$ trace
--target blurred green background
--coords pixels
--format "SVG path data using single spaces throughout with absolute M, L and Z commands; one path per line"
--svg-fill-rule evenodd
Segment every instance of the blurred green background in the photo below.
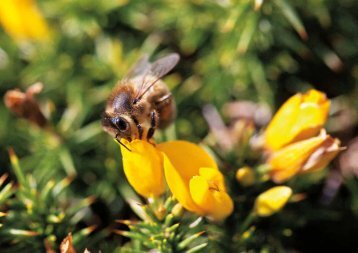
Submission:
M 100 249 L 106 253 L 120 248 L 125 239 L 110 232 L 113 227 L 119 228 L 113 221 L 117 218 L 129 218 L 133 215 L 122 197 L 124 190 L 119 148 L 101 128 L 100 117 L 105 105 L 105 100 L 116 83 L 143 54 L 149 53 L 153 59 L 170 52 L 178 52 L 181 57 L 179 64 L 165 79 L 177 101 L 178 115 L 174 130 L 177 138 L 199 142 L 208 135 L 209 130 L 202 113 L 203 105 L 210 104 L 215 106 L 229 125 L 229 117 L 222 112 L 226 103 L 241 100 L 248 100 L 268 106 L 274 111 L 292 94 L 312 88 L 324 91 L 332 100 L 331 117 L 327 127 L 332 135 L 340 138 L 351 154 L 334 162 L 327 179 L 307 193 L 312 197 L 306 204 L 307 218 L 286 226 L 295 227 L 295 236 L 283 240 L 282 249 L 294 249 L 304 252 L 317 250 L 330 252 L 346 248 L 354 242 L 353 236 L 358 234 L 358 189 L 356 177 L 358 173 L 357 160 L 357 148 L 358 70 L 357 60 L 358 54 L 358 3 L 354 0 L 312 0 L 298 1 L 280 0 L 264 1 L 255 11 L 255 1 L 203 0 L 100 1 L 90 0 L 39 0 L 37 4 L 49 27 L 51 35 L 47 40 L 15 40 L 0 28 L 0 93 L 2 97 L 7 90 L 18 88 L 24 91 L 34 82 L 42 82 L 45 90 L 36 97 L 51 124 L 51 130 L 44 130 L 23 119 L 19 119 L 0 102 L 0 174 L 9 173 L 12 180 L 19 181 L 19 175 L 11 169 L 7 148 L 12 147 L 19 158 L 23 173 L 32 175 L 27 186 L 31 196 L 16 196 L 1 207 L 0 211 L 17 210 L 2 220 L 0 246 L 11 252 L 29 247 L 44 251 L 45 240 L 56 245 L 71 231 L 76 235 L 75 245 L 79 248 Z M 19 229 L 38 232 L 39 236 L 28 236 L 10 229 Z M 61 181 L 65 189 L 55 192 L 49 183 L 51 179 L 57 186 Z M 96 225 L 95 231 L 88 236 L 87 226 Z M 29 199 L 34 207 L 30 214 L 26 208 Z M 270 220 L 261 225 L 270 228 L 275 220 Z M 53 192 L 45 196 L 39 196 L 47 188 Z M 64 177 L 72 181 L 67 187 Z M 324 194 L 325 188 L 330 194 Z

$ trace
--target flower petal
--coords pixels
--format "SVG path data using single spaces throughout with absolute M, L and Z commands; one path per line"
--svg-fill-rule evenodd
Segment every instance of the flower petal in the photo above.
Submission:
M 190 181 L 190 192 L 195 203 L 199 206 L 204 210 L 206 216 L 216 221 L 224 219 L 233 212 L 233 202 L 229 195 L 225 191 L 221 191 L 217 189 L 210 187 L 210 183 L 202 176 L 195 176 Z
M 265 144 L 267 148 L 272 150 L 276 150 L 280 148 L 290 141 L 287 135 L 295 123 L 296 118 L 298 114 L 298 109 L 302 99 L 302 94 L 296 94 L 287 100 L 280 108 L 274 116 L 267 128 L 265 132 Z
M 305 163 L 314 151 L 324 142 L 326 138 L 326 134 L 325 134 L 315 137 L 289 145 L 272 154 L 268 162 L 271 168 L 270 175 L 273 181 L 277 183 L 281 183 L 289 179 L 296 174 L 301 170 Z
M 330 103 L 325 94 L 316 90 L 311 90 L 304 94 L 297 94 L 289 99 L 283 104 L 270 123 L 265 132 L 265 144 L 267 149 L 273 150 L 277 150 L 291 143 L 306 139 L 315 136 L 320 130 L 324 124 L 327 118 L 330 105 Z
M 212 194 L 210 192 L 210 186 L 207 180 L 203 177 L 199 176 L 195 176 L 190 180 L 189 185 L 190 193 L 192 198 L 195 203 L 196 204 L 201 207 L 201 209 L 205 212 L 202 214 L 206 214 L 210 212 L 215 206 L 215 205 Z
M 43 40 L 48 39 L 50 32 L 47 24 L 41 13 L 37 7 L 36 1 L 32 0 L 2 0 L 0 7 L 0 23 L 4 28 L 7 33 L 16 40 L 28 39 Z
M 163 153 L 164 161 L 164 167 L 165 177 L 168 185 L 173 195 L 183 207 L 190 211 L 197 213 L 201 215 L 203 214 L 203 210 L 200 209 L 195 203 L 192 199 L 189 189 L 187 180 L 184 180 L 183 176 L 181 175 L 179 170 L 175 167 L 173 165 L 170 160 L 165 153 Z
M 126 148 L 121 145 L 122 158 L 123 162 L 123 168 L 128 181 L 132 187 L 136 190 L 136 192 L 144 197 L 149 197 L 158 196 L 165 192 L 165 184 L 163 174 L 163 161 L 161 153 L 151 144 L 145 141 L 139 140 L 135 140 L 129 143 L 126 139 L 121 139 L 121 142 L 128 147 L 131 151 L 127 150 Z
M 181 175 L 187 183 L 194 175 L 198 175 L 199 168 L 206 167 L 217 168 L 216 162 L 209 155 L 204 149 L 197 145 L 186 141 L 172 141 L 163 143 L 157 145 L 158 149 L 166 154 L 174 166 L 179 170 Z
M 189 188 L 189 182 L 191 178 L 199 174 L 199 169 L 202 167 L 211 167 L 217 169 L 217 166 L 214 160 L 199 146 L 189 142 L 183 141 L 172 141 L 163 143 L 157 145 L 157 148 L 164 153 L 164 170 L 167 183 L 174 197 L 182 204 L 184 208 L 197 213 L 202 213 L 201 208 L 196 205 L 191 196 Z
M 227 217 L 233 212 L 234 206 L 233 202 L 231 198 L 227 193 L 228 192 L 220 191 L 214 191 L 213 193 L 213 197 L 215 201 L 215 207 L 207 216 L 215 221 L 219 221 L 224 219 Z
M 315 136 L 320 130 L 324 124 L 328 116 L 330 104 L 329 100 L 327 100 L 324 94 L 315 90 L 311 90 L 305 94 L 304 94 L 301 105 L 300 103 L 299 113 L 297 116 L 295 124 L 292 129 L 290 135 L 292 139 L 290 143 L 298 141 Z
M 213 183 L 211 184 L 215 184 L 215 187 L 219 189 L 221 191 L 226 191 L 224 177 L 220 171 L 216 168 L 210 168 L 204 167 L 199 169 L 199 175 L 206 179 L 208 181 Z
M 337 139 L 332 138 L 331 136 L 327 136 L 326 140 L 322 143 L 320 147 L 314 152 L 306 162 L 300 173 L 312 172 L 313 171 L 319 170 L 327 166 L 330 161 L 334 159 L 337 154 L 342 150 L 340 146 L 340 141 Z

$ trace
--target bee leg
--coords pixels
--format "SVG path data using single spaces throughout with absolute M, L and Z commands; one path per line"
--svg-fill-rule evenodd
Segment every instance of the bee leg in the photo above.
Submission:
M 139 124 L 136 125 L 138 130 L 139 135 L 139 139 L 142 139 L 143 135 L 143 129 L 141 125 Z
M 151 126 L 148 130 L 147 137 L 147 141 L 151 141 L 150 140 L 154 134 L 157 124 L 157 116 L 158 118 L 156 111 L 152 111 L 150 115 L 151 121 L 150 119 Z
M 133 116 L 132 118 L 134 122 L 136 125 L 138 131 L 139 139 L 142 139 L 143 135 L 143 129 L 141 125 L 138 121 L 136 117 Z

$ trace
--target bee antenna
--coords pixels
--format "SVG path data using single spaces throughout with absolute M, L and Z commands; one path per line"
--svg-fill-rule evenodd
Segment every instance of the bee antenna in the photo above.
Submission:
M 129 151 L 132 152 L 132 150 L 130 149 L 124 144 L 119 140 L 121 139 L 118 139 L 118 134 L 116 134 L 115 139 L 117 142 Z

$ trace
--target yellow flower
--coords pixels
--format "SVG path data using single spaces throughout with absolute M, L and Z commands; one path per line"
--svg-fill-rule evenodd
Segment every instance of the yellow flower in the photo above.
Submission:
M 151 144 L 147 142 L 139 140 L 135 140 L 129 143 L 126 139 L 121 139 L 122 143 L 132 151 L 130 151 L 121 145 L 121 148 L 124 172 L 130 185 L 134 188 L 136 192 L 142 196 L 147 198 L 154 197 L 161 195 L 165 190 L 165 184 L 163 172 L 163 161 L 161 153 Z
M 255 180 L 255 174 L 253 170 L 249 167 L 245 166 L 246 167 L 239 168 L 236 173 L 236 178 L 239 183 L 244 186 L 250 186 L 254 184 Z
M 185 141 L 173 141 L 157 145 L 158 149 L 163 152 L 165 177 L 168 185 L 172 193 L 182 206 L 188 210 L 200 215 L 204 215 L 216 221 L 221 220 L 225 218 L 233 212 L 233 202 L 226 190 L 223 176 L 219 170 L 215 162 L 203 149 L 196 145 Z
M 292 189 L 286 186 L 276 186 L 262 193 L 256 198 L 255 205 L 254 209 L 256 214 L 259 216 L 264 217 L 270 216 L 279 211 L 282 209 L 292 195 Z
M 154 145 L 142 140 L 134 140 L 131 142 L 121 139 L 122 143 L 132 151 L 130 151 L 121 145 L 124 172 L 129 182 L 136 192 L 144 197 L 153 197 L 161 195 L 165 190 L 165 183 L 163 177 L 163 173 L 170 189 L 173 195 L 184 208 L 200 215 L 206 216 L 214 220 L 221 220 L 230 215 L 233 210 L 233 202 L 226 191 L 223 175 L 220 172 L 215 162 L 203 149 L 196 145 L 185 141 L 175 141 Z
M 39 40 L 46 40 L 49 36 L 49 30 L 46 22 L 38 9 L 35 0 L 1 0 L 0 9 L 0 24 L 4 29 L 13 39 L 18 40 L 30 39 Z
M 330 104 L 325 95 L 325 94 L 315 90 L 311 90 L 304 94 L 296 94 L 284 103 L 275 115 L 266 130 L 264 135 L 265 141 L 265 147 L 270 150 L 277 150 L 291 143 L 306 139 L 317 135 L 324 124 L 328 115 Z
M 322 130 L 320 135 L 306 140 L 297 142 L 272 153 L 268 161 L 271 168 L 270 175 L 273 181 L 277 183 L 282 183 L 297 174 L 315 171 L 323 168 L 341 151 L 339 139 L 335 139 L 328 135 Z

